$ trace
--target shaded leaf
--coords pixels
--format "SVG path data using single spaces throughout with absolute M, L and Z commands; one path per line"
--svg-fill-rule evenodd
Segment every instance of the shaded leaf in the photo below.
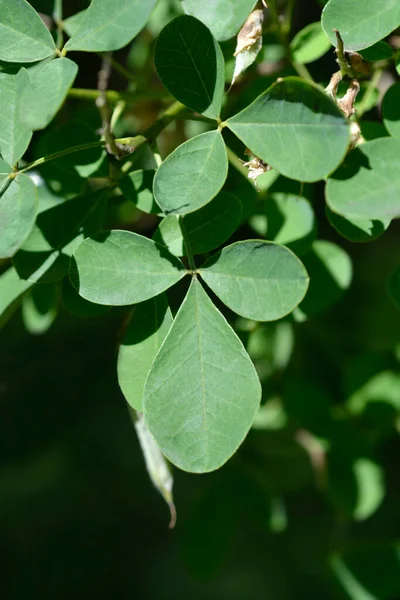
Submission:
M 117 370 L 118 374 L 118 381 L 125 398 L 132 408 L 143 413 L 143 395 L 145 382 L 154 359 L 173 322 L 172 316 L 165 293 L 136 305 L 119 350 Z
M 362 144 L 348 154 L 343 164 L 328 180 L 325 192 L 327 204 L 332 211 L 349 219 L 385 220 L 400 216 L 400 140 L 389 138 L 380 138 L 375 140 Z
M 316 61 L 326 53 L 331 47 L 330 42 L 322 29 L 320 21 L 309 24 L 296 34 L 290 44 L 290 48 L 292 55 L 294 61 L 299 63 L 306 64 Z
M 392 273 L 389 279 L 388 284 L 388 289 L 389 295 L 396 306 L 400 309 L 400 266 Z
M 305 198 L 300 195 L 285 193 L 273 192 L 267 202 L 267 228 L 266 237 L 273 240 L 277 243 L 285 245 L 298 255 L 304 254 L 310 247 L 315 237 L 316 231 L 315 216 L 310 202 Z
M 131 232 L 115 230 L 102 233 L 94 237 L 86 239 L 74 253 L 74 259 L 71 263 L 70 274 L 71 281 L 81 296 L 89 301 L 101 304 L 116 306 L 127 305 L 142 302 L 159 294 L 173 285 L 186 274 L 186 270 L 180 261 L 167 252 L 165 248 L 142 236 Z
M 30 334 L 35 335 L 41 335 L 48 331 L 56 318 L 58 313 L 59 301 L 59 289 L 54 283 L 44 285 L 36 286 L 22 299 L 22 317 L 25 327 Z
M 101 305 L 90 302 L 81 297 L 72 285 L 68 277 L 65 277 L 62 284 L 62 303 L 65 310 L 75 317 L 84 318 L 93 318 L 102 315 L 111 309 L 107 306 Z
M 137 208 L 146 213 L 153 214 L 157 214 L 161 212 L 161 210 L 154 200 L 153 191 L 152 191 L 155 172 L 154 170 L 138 170 L 133 172 L 132 172 L 118 180 L 118 185 L 124 197 L 135 204 Z
M 24 62 L 28 63 L 38 61 L 55 54 L 56 48 L 51 34 L 38 14 L 26 0 L 0 0 L 0 60 L 19 63 Z
M 326 208 L 326 214 L 329 221 L 339 234 L 353 242 L 365 242 L 372 241 L 378 238 L 384 233 L 391 223 L 391 219 L 378 219 L 374 220 L 364 219 L 357 219 L 353 218 L 347 219 L 331 211 L 327 205 Z
M 250 240 L 243 242 L 239 242 L 226 247 L 203 265 L 199 272 L 206 283 L 223 302 L 236 313 L 244 317 L 258 321 L 270 321 L 279 319 L 289 313 L 301 302 L 308 288 L 308 275 L 300 260 L 287 248 L 274 243 L 257 240 Z
M 385 41 L 379 41 L 371 46 L 360 51 L 360 53 L 364 60 L 372 61 L 386 60 L 393 57 L 393 49 Z
M 94 52 L 117 50 L 127 45 L 141 30 L 145 26 L 156 3 L 156 0 L 115 0 L 111 3 L 107 0 L 92 0 L 88 8 L 79 19 L 77 28 L 73 32 L 72 36 L 65 46 L 67 51 L 76 50 Z
M 156 172 L 153 185 L 154 196 L 157 203 L 166 214 L 183 214 L 195 211 L 211 201 L 221 189 L 227 177 L 228 163 L 225 145 L 220 131 L 210 131 L 192 138 L 179 146 L 167 157 Z
M 228 127 L 238 136 L 251 151 L 255 155 L 289 178 L 310 182 L 324 178 L 335 169 L 344 157 L 349 143 L 349 127 L 340 110 L 319 87 L 295 77 L 289 77 L 273 85 L 246 108 L 226 122 Z
M 239 339 L 205 293 L 198 281 L 193 279 L 188 293 L 160 350 L 155 359 L 145 385 L 144 407 L 146 423 L 164 455 L 181 469 L 194 472 L 207 472 L 218 468 L 228 460 L 242 442 L 248 431 L 258 410 L 261 396 L 260 385 L 254 368 Z
M 239 2 L 233 2 L 230 0 L 203 0 L 200 2 L 197 0 L 182 0 L 182 6 L 186 13 L 195 17 L 201 21 L 207 26 L 218 41 L 224 41 L 236 35 L 250 13 L 257 3 L 256 0 L 242 0 Z
M 15 268 L 11 267 L 0 275 L 0 328 L 4 325 L 18 307 L 21 301 L 23 294 L 34 285 L 30 282 L 21 280 Z
M 31 76 L 31 83 L 24 88 L 20 102 L 20 121 L 27 127 L 33 130 L 37 130 L 45 128 L 50 122 L 59 109 L 64 100 L 69 89 L 72 85 L 78 71 L 77 64 L 66 58 L 60 58 L 45 64 L 40 70 L 36 70 Z
M 382 111 L 384 124 L 391 135 L 397 138 L 400 138 L 400 84 L 399 82 L 392 85 L 385 94 L 382 104 Z
M 216 248 L 227 240 L 237 227 L 241 216 L 241 203 L 235 196 L 226 192 L 220 192 L 212 201 L 194 213 L 189 214 L 184 217 L 184 226 L 192 254 L 203 254 Z M 179 219 L 176 215 L 168 215 L 160 224 L 153 237 L 155 241 L 166 246 L 170 252 L 176 256 L 185 256 L 186 252 L 184 240 Z
M 0 238 L 0 258 L 7 258 L 13 256 L 28 236 L 34 225 L 37 212 L 37 197 L 36 186 L 30 177 L 24 174 L 19 174 L 11 183 L 0 197 L 0 220 L 2 231 Z
M 224 60 L 220 47 L 206 26 L 194 17 L 184 15 L 178 17 L 164 27 L 157 39 L 154 51 L 154 60 L 157 73 L 162 83 L 171 94 L 186 106 L 210 118 L 217 119 L 220 113 L 224 89 Z

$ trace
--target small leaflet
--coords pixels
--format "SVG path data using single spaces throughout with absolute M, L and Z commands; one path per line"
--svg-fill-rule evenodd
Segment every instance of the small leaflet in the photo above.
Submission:
M 176 509 L 173 500 L 172 490 L 173 486 L 173 478 L 166 460 L 160 450 L 156 442 L 147 427 L 144 420 L 143 414 L 136 411 L 131 411 L 135 428 L 143 454 L 148 472 L 151 480 L 154 485 L 163 497 L 169 507 L 171 516 L 169 526 L 172 530 L 176 523 Z
M 248 68 L 255 60 L 262 47 L 262 31 L 264 16 L 263 10 L 259 9 L 255 9 L 249 16 L 242 28 L 239 32 L 237 38 L 237 45 L 234 55 L 236 58 L 235 67 L 231 84 L 231 88 L 238 76 Z

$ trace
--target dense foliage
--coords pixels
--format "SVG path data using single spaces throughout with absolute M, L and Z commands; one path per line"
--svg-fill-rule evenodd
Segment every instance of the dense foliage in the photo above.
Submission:
M 337 598 L 393 600 L 400 595 L 400 578 L 388 564 L 398 564 L 398 493 L 390 454 L 399 449 L 400 412 L 400 254 L 398 246 L 400 206 L 400 19 L 399 0 L 335 0 L 307 2 L 290 0 L 100 0 L 65 2 L 61 0 L 0 0 L 0 325 L 6 325 L 4 340 L 27 339 L 18 326 L 21 321 L 30 336 L 58 337 L 69 347 L 73 330 L 90 339 L 96 329 L 96 344 L 108 344 L 119 385 L 129 407 L 124 420 L 132 419 L 151 479 L 170 506 L 172 526 L 175 520 L 171 463 L 185 472 L 214 472 L 234 457 L 197 495 L 192 520 L 183 521 L 190 566 L 214 574 L 244 512 L 266 536 L 288 536 L 305 547 L 302 563 L 295 552 L 304 593 L 271 580 L 259 595 L 241 581 L 237 590 L 214 592 L 217 598 Z M 191 594 L 187 589 L 169 596 L 157 591 L 145 598 L 184 598 Z M 201 557 L 197 545 L 215 545 L 214 535 L 223 542 Z M 99 386 L 91 380 L 84 393 L 102 395 Z M 307 575 L 315 579 L 318 592 L 307 590 Z M 307 517 L 295 511 L 296 502 L 305 502 Z M 65 365 L 59 385 L 71 375 Z M 189 492 L 182 487 L 177 506 Z

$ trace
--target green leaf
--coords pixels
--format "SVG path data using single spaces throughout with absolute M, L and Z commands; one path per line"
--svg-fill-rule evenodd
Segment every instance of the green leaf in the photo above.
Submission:
M 310 247 L 315 237 L 316 230 L 315 217 L 313 210 L 309 201 L 305 198 L 295 194 L 274 192 L 267 200 L 267 230 L 266 237 L 273 240 L 277 243 L 285 245 L 298 255 L 304 254 Z
M 290 178 L 308 182 L 317 181 L 324 178 L 336 168 L 345 155 L 349 141 L 349 126 L 338 108 L 319 87 L 295 77 L 289 77 L 273 85 L 246 108 L 228 120 L 227 125 L 244 143 L 254 154 L 283 174 Z
M 38 14 L 26 0 L 0 0 L 0 60 L 19 63 L 23 62 L 28 63 L 38 61 L 55 54 L 56 48 L 51 34 Z
M 151 433 L 168 459 L 183 470 L 194 472 L 209 472 L 222 466 L 234 453 L 245 437 L 257 413 L 261 397 L 261 390 L 255 369 L 239 339 L 205 293 L 198 281 L 194 277 L 187 295 L 160 350 L 155 359 L 145 385 L 144 406 L 145 419 Z
M 388 284 L 388 289 L 389 295 L 396 306 L 400 309 L 400 266 L 392 273 L 389 279 Z
M 306 294 L 309 281 L 307 273 L 300 260 L 288 249 L 277 244 L 260 240 L 249 240 L 242 242 L 238 242 L 226 247 L 203 265 L 199 272 L 206 283 L 223 302 L 236 313 L 244 317 L 258 321 L 271 321 L 279 319 L 288 314 L 299 304 Z
M 32 283 L 21 279 L 15 269 L 12 266 L 0 275 L 0 328 L 4 325 L 18 307 L 23 295 L 28 289 L 32 287 Z
M 183 8 L 186 13 L 195 17 L 201 21 L 207 26 L 218 41 L 223 41 L 231 38 L 236 35 L 257 3 L 256 0 L 242 0 L 239 2 L 233 2 L 230 0 L 202 0 L 200 3 L 199 0 L 182 0 L 182 4 Z
M 20 69 L 17 74 L 4 72 L 0 72 L 0 152 L 5 162 L 13 167 L 24 154 L 30 142 L 32 136 L 32 132 L 21 120 L 20 109 L 21 97 L 24 90 L 30 83 L 30 79 L 26 69 Z
M 66 311 L 75 317 L 82 318 L 92 318 L 100 316 L 104 314 L 110 310 L 110 307 L 92 303 L 86 300 L 81 297 L 72 285 L 68 277 L 64 277 L 62 285 L 62 304 Z
M 47 283 L 64 277 L 68 271 L 69 259 L 72 254 L 84 237 L 97 232 L 101 227 L 105 204 L 110 190 L 100 189 L 85 195 L 77 196 L 69 200 L 55 205 L 41 212 L 31 233 L 19 251 L 14 257 L 13 262 L 20 276 L 33 282 Z
M 386 93 L 383 99 L 382 106 L 383 120 L 386 127 L 390 134 L 396 138 L 400 138 L 400 81 L 391 86 Z
M 354 219 L 356 218 L 347 219 L 331 211 L 327 205 L 326 207 L 326 214 L 330 223 L 340 235 L 353 242 L 365 242 L 372 241 L 380 237 L 384 233 L 391 223 L 390 219 L 371 220 L 367 219 Z
M 354 463 L 353 467 L 358 489 L 358 499 L 353 514 L 356 521 L 362 521 L 374 514 L 382 502 L 385 495 L 385 487 L 383 470 L 377 463 L 365 458 L 358 458 Z
M 161 212 L 161 210 L 154 200 L 152 188 L 155 171 L 153 170 L 139 170 L 130 173 L 118 180 L 118 185 L 124 197 L 135 204 L 137 208 L 146 213 L 153 214 L 157 214 Z
M 9 178 L 9 174 L 13 172 L 12 168 L 8 165 L 1 159 L 0 160 L 0 194 L 3 190 L 3 186 L 5 187 L 8 183 Z
M 119 350 L 117 370 L 118 374 L 118 381 L 125 398 L 132 408 L 143 413 L 143 396 L 145 383 L 154 359 L 173 322 L 172 316 L 165 293 L 144 302 L 137 304 L 134 309 L 133 315 L 126 331 Z
M 41 335 L 48 331 L 58 314 L 59 300 L 59 288 L 53 283 L 44 285 L 35 286 L 30 293 L 26 294 L 22 300 L 22 317 L 25 327 L 30 334 L 35 335 Z
M 290 48 L 292 55 L 294 61 L 303 64 L 307 64 L 317 60 L 325 54 L 331 47 L 330 43 L 322 29 L 320 21 L 311 23 L 296 34 L 290 44 Z
M 334 46 L 336 43 L 336 36 L 332 29 L 336 29 L 340 32 L 346 51 L 354 51 L 366 48 L 379 41 L 400 25 L 400 5 L 398 0 L 364 0 L 360 2 L 349 2 L 349 0 L 329 0 L 322 13 L 322 27 Z
M 51 121 L 63 102 L 75 78 L 78 71 L 77 65 L 72 61 L 66 58 L 60 58 L 45 64 L 40 70 L 36 70 L 31 76 L 31 83 L 23 90 L 20 102 L 20 121 L 27 127 L 33 130 L 44 129 Z
M 393 57 L 393 50 L 385 41 L 380 41 L 363 50 L 362 49 L 360 53 L 365 60 L 370 61 L 376 61 L 385 60 L 389 59 Z
M 145 26 L 155 5 L 157 0 L 114 0 L 110 4 L 110 0 L 93 0 L 79 21 L 77 29 L 65 46 L 65 50 L 69 51 L 76 50 L 94 52 L 117 50 L 127 45 Z
M 153 185 L 154 196 L 157 203 L 166 214 L 183 214 L 192 212 L 197 210 L 212 200 L 218 193 L 226 180 L 228 168 L 228 161 L 224 142 L 221 134 L 218 130 L 206 132 L 190 139 L 176 148 L 165 160 L 156 172 Z
M 34 225 L 37 212 L 37 198 L 36 187 L 31 178 L 23 174 L 19 174 L 11 183 L 0 197 L 0 220 L 2 231 L 0 238 L 0 258 L 8 258 L 14 255 L 30 233 Z
M 344 162 L 336 172 L 329 178 L 325 191 L 327 204 L 332 211 L 349 219 L 385 220 L 400 216 L 400 140 L 391 138 L 381 138 L 362 144 L 348 154 Z
M 184 226 L 192 254 L 203 254 L 216 248 L 225 242 L 238 226 L 241 216 L 241 203 L 234 195 L 221 191 L 212 201 L 197 211 L 184 217 Z M 176 256 L 185 256 L 186 252 L 184 240 L 179 219 L 176 215 L 168 215 L 160 224 L 153 237 L 156 242 L 166 246 L 171 253 Z
M 181 262 L 167 252 L 165 248 L 142 236 L 131 232 L 115 230 L 106 232 L 85 240 L 74 253 L 74 259 L 71 263 L 70 272 L 70 278 L 74 286 L 82 297 L 92 302 L 108 305 L 117 306 L 129 305 L 142 302 L 155 296 L 166 290 L 180 280 L 187 272 Z
M 68 18 L 63 20 L 63 28 L 66 33 L 70 37 L 74 36 L 77 32 L 86 10 L 82 10 Z
M 162 30 L 157 39 L 154 51 L 154 60 L 157 73 L 162 83 L 173 96 L 186 106 L 210 118 L 217 119 L 220 113 L 224 90 L 224 59 L 219 45 L 205 25 L 193 17 L 184 15 L 178 17 L 171 22 Z
M 322 240 L 317 240 L 313 245 L 312 250 L 303 257 L 303 261 L 310 277 L 310 284 L 308 292 L 300 307 L 301 311 L 306 314 L 310 315 L 324 310 L 339 300 L 345 291 L 350 285 L 352 278 L 352 265 L 351 260 L 347 253 L 340 247 L 330 242 Z

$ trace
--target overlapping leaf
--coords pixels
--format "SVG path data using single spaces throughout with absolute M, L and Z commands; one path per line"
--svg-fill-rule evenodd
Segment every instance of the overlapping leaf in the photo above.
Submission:
M 400 216 L 400 140 L 389 138 L 380 138 L 361 145 L 348 154 L 342 166 L 329 178 L 326 188 L 326 200 L 329 207 L 332 211 L 348 219 L 384 220 Z
M 4 325 L 19 305 L 23 295 L 33 284 L 20 278 L 15 268 L 11 267 L 0 275 L 0 328 Z
M 246 108 L 228 120 L 227 125 L 245 144 L 254 154 L 289 178 L 310 182 L 324 178 L 336 168 L 344 157 L 349 141 L 349 128 L 344 116 L 338 108 L 319 87 L 295 77 L 289 77 L 273 85 Z
M 160 350 L 155 359 L 145 385 L 144 407 L 146 423 L 161 449 L 168 459 L 182 469 L 194 472 L 207 472 L 218 468 L 228 460 L 244 439 L 253 421 L 260 403 L 261 391 L 257 375 L 250 359 L 237 336 L 207 296 L 197 280 L 193 279 L 188 293 Z
M 27 70 L 23 68 L 16 72 L 0 72 L 0 152 L 5 162 L 13 167 L 24 154 L 30 142 L 32 135 L 32 130 L 21 120 L 21 98 L 24 91 L 30 84 L 30 79 Z
M 38 61 L 55 54 L 56 48 L 52 36 L 44 23 L 38 14 L 26 0 L 0 0 L 0 60 L 11 62 L 26 63 Z
M 199 271 L 205 282 L 226 305 L 241 316 L 258 321 L 270 321 L 279 319 L 292 311 L 303 299 L 308 287 L 308 275 L 301 261 L 287 248 L 274 243 L 257 240 L 250 240 L 243 242 L 239 242 L 226 247 L 220 252 L 209 260 Z
M 113 230 L 87 239 L 75 251 L 70 270 L 70 278 L 74 286 L 82 297 L 92 302 L 108 305 L 116 306 L 133 304 L 145 301 L 161 293 L 179 281 L 186 273 L 184 266 L 178 259 L 169 254 L 165 248 L 140 235 L 126 231 Z
M 239 2 L 233 2 L 230 0 L 203 0 L 199 2 L 198 0 L 183 0 L 182 5 L 186 13 L 195 17 L 201 21 L 207 26 L 218 41 L 224 41 L 236 35 L 250 13 L 257 3 L 256 0 L 242 0 Z
M 326 214 L 330 223 L 340 235 L 353 242 L 366 242 L 375 240 L 383 234 L 389 226 L 392 221 L 389 219 L 378 219 L 372 220 L 368 219 L 346 218 L 339 215 L 330 210 L 330 208 L 326 205 Z
M 93 52 L 117 50 L 127 45 L 140 31 L 146 24 L 155 5 L 157 0 L 112 0 L 92 0 L 90 5 L 79 20 L 78 25 L 71 38 L 64 47 L 67 51 L 76 50 Z
M 154 196 L 157 203 L 166 214 L 183 214 L 192 212 L 200 208 L 212 200 L 218 193 L 222 187 L 227 177 L 228 163 L 225 145 L 221 133 L 217 131 L 210 131 L 192 138 L 179 146 L 166 159 L 161 165 L 155 175 L 153 186 Z
M 135 410 L 143 412 L 143 395 L 145 382 L 154 359 L 160 347 L 172 324 L 173 319 L 165 294 L 162 294 L 135 306 L 133 314 L 121 344 L 119 351 L 117 368 L 119 385 L 127 401 Z
M 163 29 L 157 39 L 154 52 L 154 60 L 157 73 L 163 84 L 171 94 L 186 106 L 208 117 L 215 119 L 219 117 L 221 108 L 224 88 L 224 59 L 219 45 L 213 37 L 208 28 L 196 18 L 184 15 L 176 18 Z
M 382 109 L 384 124 L 391 135 L 397 138 L 400 138 L 400 83 L 396 83 L 391 86 L 384 96 L 382 104 Z
M 136 204 L 137 208 L 146 213 L 155 214 L 162 212 L 154 200 L 153 193 L 153 182 L 155 171 L 150 169 L 148 170 L 137 170 L 119 179 L 118 183 L 119 187 L 125 198 Z

